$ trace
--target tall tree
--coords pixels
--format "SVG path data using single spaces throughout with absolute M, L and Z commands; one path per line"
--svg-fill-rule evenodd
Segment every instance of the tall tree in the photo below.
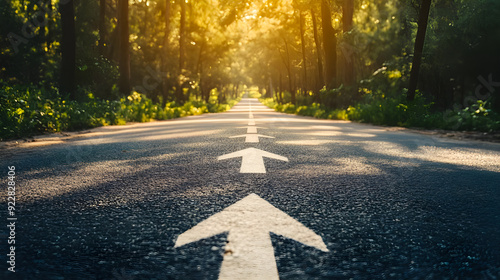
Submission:
M 76 81 L 76 45 L 75 22 L 74 0 L 60 1 L 60 8 L 62 32 L 61 43 L 61 53 L 62 57 L 61 62 L 61 74 L 60 89 L 62 92 L 70 94 L 70 98 L 75 99 Z
M 170 29 L 171 21 L 171 0 L 165 0 L 166 4 L 164 12 L 164 19 L 163 19 L 165 24 L 164 29 L 165 27 L 164 38 L 164 48 L 165 52 L 169 44 Z
M 318 90 L 324 86 L 324 72 L 322 58 L 321 43 L 319 39 L 318 29 L 317 25 L 317 21 L 315 13 L 313 9 L 311 9 L 311 14 L 313 22 L 313 28 L 314 38 L 316 49 L 317 54 L 318 74 L 319 82 L 320 86 L 315 90 Z
M 415 43 L 413 60 L 412 67 L 410 74 L 410 78 L 409 89 L 407 95 L 407 99 L 410 101 L 414 100 L 417 87 L 418 83 L 419 75 L 422 59 L 423 51 L 428 23 L 428 21 L 432 0 L 422 0 L 419 14 L 418 25 L 418 29 Z
M 171 19 L 171 0 L 165 0 L 165 4 L 164 17 L 163 19 L 165 24 L 164 29 L 164 34 L 162 53 L 161 57 L 162 63 L 163 72 L 164 72 L 162 79 L 162 91 L 165 102 L 168 96 L 170 87 L 167 75 L 164 74 L 169 72 L 168 56 L 169 44 L 170 33 Z
M 119 37 L 120 46 L 119 61 L 120 74 L 119 87 L 120 93 L 125 96 L 130 94 L 131 90 L 130 79 L 130 53 L 129 30 L 129 7 L 128 0 L 119 0 L 118 7 L 119 11 L 118 15 Z
M 303 84 L 303 91 L 307 93 L 308 87 L 307 58 L 306 49 L 305 30 L 304 26 L 305 24 L 305 19 L 303 14 L 300 10 L 299 12 L 300 29 L 300 33 L 302 50 L 303 63 L 302 61 L 303 67 L 304 76 L 303 79 L 304 79 Z
M 43 29 L 43 25 L 41 30 L 46 29 L 45 38 L 45 40 L 47 51 L 49 51 L 53 42 L 53 20 L 54 14 L 52 1 L 47 1 L 46 5 L 45 3 L 45 8 L 43 8 L 44 12 L 44 16 L 45 16 L 47 21 L 43 24 L 47 26 Z
M 281 48 L 279 51 L 287 71 L 288 76 L 289 90 L 289 91 L 291 95 L 291 103 L 296 104 L 296 93 L 294 88 L 293 87 L 293 83 L 292 78 L 293 80 L 292 73 L 292 68 L 290 56 L 289 45 L 289 44 L 284 36 L 283 39 L 285 47 L 284 54 L 282 54 Z
M 102 56 L 103 55 L 105 54 L 106 42 L 106 37 L 107 35 L 105 21 L 106 23 L 106 0 L 100 0 L 99 3 L 100 12 L 99 15 L 99 52 Z
M 185 65 L 186 35 L 186 4 L 185 0 L 180 0 L 180 10 L 181 16 L 180 14 L 179 37 L 179 78 L 176 90 L 176 97 L 179 102 L 181 102 L 184 100 L 183 85 L 183 80 L 182 76 Z
M 353 27 L 354 2 L 354 0 L 344 0 L 343 7 L 343 33 L 347 33 L 351 31 Z M 353 60 L 350 52 L 345 52 L 343 57 L 344 63 L 345 81 L 344 81 L 346 85 L 352 85 L 354 81 L 354 73 Z
M 353 25 L 354 4 L 354 0 L 344 0 L 343 7 L 343 19 L 342 17 L 343 23 L 343 30 L 344 32 L 348 32 L 352 29 Z
M 185 62 L 185 47 L 186 37 L 185 39 L 186 33 L 186 5 L 185 0 L 181 0 L 180 3 L 181 13 L 179 31 L 179 70 L 182 72 Z
M 337 70 L 337 54 L 336 50 L 337 42 L 335 31 L 332 26 L 331 11 L 327 0 L 322 0 L 321 6 L 322 16 L 323 38 L 324 43 L 326 74 L 325 80 L 327 88 L 333 88 L 336 86 Z

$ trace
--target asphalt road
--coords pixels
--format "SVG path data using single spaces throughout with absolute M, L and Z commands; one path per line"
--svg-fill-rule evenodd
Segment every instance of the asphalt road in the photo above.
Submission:
M 244 99 L 229 112 L 191 117 L 169 121 L 101 128 L 62 143 L 32 148 L 7 149 L 0 152 L 2 196 L 7 197 L 8 166 L 16 167 L 15 250 L 15 273 L 8 271 L 9 234 L 6 198 L 0 210 L 1 232 L 2 279 L 218 279 L 224 262 L 228 273 L 246 270 L 250 274 L 240 274 L 236 279 L 249 279 L 252 271 L 265 275 L 269 270 L 253 266 L 252 262 L 273 266 L 272 256 L 281 279 L 500 279 L 500 145 L 477 142 L 465 142 L 433 137 L 386 128 L 340 121 L 329 121 L 276 113 L 264 107 L 255 99 Z M 219 157 L 253 147 L 277 155 L 282 159 L 264 158 L 265 173 L 242 173 L 262 170 L 255 149 L 251 159 Z M 275 138 L 259 138 L 257 143 L 246 143 L 246 138 L 231 138 L 254 130 L 259 134 Z M 237 224 L 239 228 L 233 232 L 226 228 Z

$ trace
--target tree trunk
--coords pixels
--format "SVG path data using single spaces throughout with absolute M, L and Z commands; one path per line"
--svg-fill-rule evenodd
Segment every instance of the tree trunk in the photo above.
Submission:
M 106 0 L 100 0 L 100 4 L 99 25 L 99 51 L 100 55 L 105 55 L 106 53 L 106 36 L 107 38 L 106 26 L 105 21 L 106 23 Z
M 286 67 L 288 75 L 289 91 L 291 95 L 291 103 L 294 104 L 296 103 L 296 96 L 295 91 L 292 84 L 292 74 L 290 58 L 290 54 L 288 44 L 288 43 L 285 38 L 284 40 L 286 57 L 283 57 L 284 63 Z
M 165 15 L 164 16 L 165 30 L 164 41 L 163 45 L 161 58 L 162 62 L 163 73 L 169 73 L 168 57 L 169 43 L 170 32 L 171 10 L 171 0 L 166 0 L 166 6 L 164 11 Z M 161 77 L 162 81 L 162 91 L 165 103 L 167 101 L 170 88 L 167 75 L 165 74 Z
M 61 47 L 62 60 L 61 61 L 61 77 L 60 88 L 62 92 L 69 93 L 71 99 L 76 99 L 75 93 L 76 87 L 76 78 L 75 74 L 76 68 L 76 45 L 75 22 L 74 4 L 73 0 L 70 0 L 60 4 L 61 24 L 62 28 Z
M 331 13 L 329 5 L 326 0 L 322 0 L 322 4 L 321 8 L 322 12 L 322 18 L 323 36 L 325 56 L 326 70 L 326 78 L 325 80 L 327 88 L 331 89 L 336 86 L 337 67 L 337 55 L 336 50 L 337 40 L 335 32 L 332 26 Z
M 206 94 L 206 91 L 203 91 L 204 79 L 203 59 L 204 59 L 203 55 L 204 47 L 204 43 L 202 43 L 199 50 L 198 60 L 196 68 L 196 72 L 199 76 L 200 77 L 199 82 L 200 89 L 202 97 L 207 103 L 209 102 L 210 94 Z
M 268 89 L 266 93 L 266 97 L 270 98 L 274 98 L 273 87 L 272 77 L 270 74 L 269 78 Z
M 422 0 L 419 16 L 418 25 L 418 29 L 415 43 L 413 60 L 412 67 L 410 74 L 410 78 L 409 89 L 407 95 L 407 99 L 410 101 L 414 100 L 417 87 L 418 83 L 419 75 L 421 65 L 423 50 L 424 46 L 430 8 L 432 0 Z
M 304 16 L 302 12 L 300 12 L 300 19 L 299 17 L 300 25 L 300 31 L 301 39 L 302 51 L 303 61 L 304 81 L 302 90 L 307 94 L 308 86 L 307 64 L 306 50 L 305 35 L 304 36 L 305 30 L 304 29 L 305 21 Z
M 119 85 L 120 93 L 125 96 L 129 95 L 131 91 L 130 80 L 130 54 L 129 31 L 129 21 L 128 4 L 128 0 L 119 0 L 119 12 L 118 23 L 119 29 L 120 52 L 119 56 L 120 78 Z
M 165 13 L 164 18 L 165 27 L 164 44 L 164 53 L 165 53 L 167 48 L 169 45 L 170 28 L 171 22 L 171 0 L 165 0 L 166 2 L 166 6 L 164 12 Z
M 283 96 L 283 86 L 282 77 L 282 73 L 280 70 L 279 79 L 279 86 L 278 95 L 279 103 L 282 104 L 284 103 Z
M 185 40 L 186 18 L 186 5 L 185 0 L 180 0 L 180 14 L 181 12 L 179 31 L 179 79 L 178 84 L 176 90 L 176 97 L 178 101 L 182 103 L 184 100 L 183 86 L 181 78 L 183 72 L 185 61 Z
M 324 81 L 324 72 L 322 58 L 321 41 L 320 43 L 317 25 L 317 21 L 316 16 L 313 9 L 311 9 L 311 14 L 313 22 L 313 26 L 314 38 L 317 54 L 318 73 L 319 85 L 316 90 L 317 91 L 316 96 L 316 102 L 320 102 L 319 91 L 325 84 Z
M 343 32 L 346 33 L 351 31 L 353 27 L 354 0 L 344 0 L 343 9 Z M 345 81 L 344 81 L 346 85 L 352 85 L 354 82 L 354 69 L 353 64 L 354 62 L 352 56 L 352 52 L 344 52 L 344 61 Z
M 120 47 L 119 34 L 119 29 L 121 29 L 117 26 L 111 33 L 109 37 L 109 41 L 107 51 L 107 57 L 115 61 L 119 61 L 119 51 Z
M 107 52 L 106 54 L 108 59 L 112 60 L 116 62 L 119 62 L 119 29 L 120 29 L 118 25 L 116 25 L 111 31 L 108 35 L 108 41 Z M 107 10 L 112 12 L 113 13 L 109 15 L 109 17 L 114 19 L 114 18 L 118 19 L 120 13 L 119 8 L 119 4 L 120 3 L 116 2 L 116 7 L 108 8 L 110 9 Z M 110 6 L 111 6 L 115 4 L 114 0 Z
M 184 66 L 185 60 L 184 62 L 185 54 L 185 39 L 186 19 L 186 4 L 184 0 L 180 0 L 181 14 L 180 20 L 179 41 L 179 71 L 182 72 Z
M 352 30 L 353 24 L 354 2 L 354 0 L 344 0 L 343 7 L 343 30 L 344 32 L 348 32 Z
M 48 20 L 47 25 L 46 42 L 47 50 L 50 50 L 53 42 L 53 28 L 52 17 L 54 17 L 54 14 L 52 1 L 48 1 L 47 4 L 47 9 L 46 13 L 47 19 Z

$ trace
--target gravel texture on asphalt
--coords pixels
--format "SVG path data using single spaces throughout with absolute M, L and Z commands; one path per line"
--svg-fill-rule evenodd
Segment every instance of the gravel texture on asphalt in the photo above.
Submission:
M 1 182 L 6 187 L 8 166 L 17 166 L 16 274 L 8 272 L 5 260 L 1 279 L 217 279 L 224 252 L 227 233 L 222 234 L 174 249 L 177 236 L 253 192 L 297 220 L 322 237 L 329 250 L 324 252 L 271 233 L 280 279 L 500 279 L 500 144 L 460 141 L 348 122 L 321 120 L 277 113 L 264 107 L 255 99 L 244 99 L 229 112 L 191 117 L 176 120 L 105 128 L 52 145 L 29 148 L 10 148 L 0 152 Z M 219 156 L 252 147 L 287 157 L 289 162 L 264 158 L 267 174 L 239 174 L 241 158 L 218 161 Z M 261 138 L 259 143 L 245 143 L 245 138 L 228 138 L 246 133 L 250 102 L 259 134 L 276 137 Z M 0 254 L 6 258 L 8 229 L 3 225 Z M 7 224 L 6 203 L 0 217 Z

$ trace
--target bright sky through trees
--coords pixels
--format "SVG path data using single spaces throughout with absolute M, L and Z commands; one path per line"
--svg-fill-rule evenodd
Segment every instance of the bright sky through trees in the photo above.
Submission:
M 256 86 L 265 97 L 271 97 L 280 104 L 291 102 L 294 106 L 310 106 L 314 102 L 331 109 L 344 109 L 365 102 L 371 104 L 389 98 L 398 106 L 406 96 L 408 88 L 418 90 L 417 99 L 424 98 L 422 104 L 439 111 L 452 110 L 456 113 L 473 105 L 478 109 L 500 111 L 500 101 L 496 80 L 500 80 L 500 55 L 497 47 L 500 43 L 500 2 L 493 0 L 430 0 L 430 9 L 422 9 L 421 1 L 399 0 L 251 0 L 236 1 L 224 0 L 165 0 L 17 1 L 11 0 L 1 7 L 0 30 L 4 39 L 0 47 L 0 80 L 12 84 L 33 83 L 42 87 L 56 87 L 76 100 L 91 93 L 98 98 L 116 100 L 136 91 L 159 103 L 174 101 L 182 104 L 192 97 L 208 101 L 214 92 L 222 102 L 245 86 Z M 430 12 L 423 22 L 418 22 L 422 10 Z M 416 46 L 415 41 L 419 27 L 422 35 Z M 415 77 L 410 87 L 410 74 Z M 414 53 L 422 57 L 414 61 Z M 477 101 L 487 102 L 483 107 Z

